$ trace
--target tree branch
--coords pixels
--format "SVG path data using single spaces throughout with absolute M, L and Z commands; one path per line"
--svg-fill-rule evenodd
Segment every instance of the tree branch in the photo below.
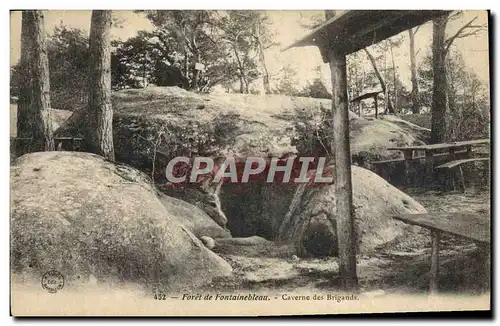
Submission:
M 476 16 L 470 21 L 459 29 L 456 33 L 445 41 L 445 53 L 447 53 L 454 40 L 458 38 L 462 38 L 469 35 L 463 34 L 464 29 L 471 28 L 472 24 L 478 17 Z

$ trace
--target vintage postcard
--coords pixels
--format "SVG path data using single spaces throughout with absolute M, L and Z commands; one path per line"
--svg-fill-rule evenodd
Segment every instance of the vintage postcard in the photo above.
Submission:
M 90 10 L 84 11 L 28 10 L 10 12 L 10 259 L 11 315 L 16 316 L 258 316 L 448 311 L 490 311 L 491 246 L 490 209 L 490 91 L 488 11 L 426 10 L 335 10 L 313 11 L 219 10 Z

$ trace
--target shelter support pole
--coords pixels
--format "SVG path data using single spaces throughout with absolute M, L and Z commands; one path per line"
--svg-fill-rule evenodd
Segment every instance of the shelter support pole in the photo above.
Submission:
M 335 154 L 335 181 L 336 201 L 337 233 L 339 253 L 340 279 L 344 291 L 356 291 L 358 286 L 356 266 L 356 254 L 357 240 L 352 202 L 351 158 L 350 151 L 349 124 L 349 115 L 347 90 L 346 57 L 345 53 L 337 49 L 330 48 L 327 53 L 330 66 L 332 83 L 332 103 L 334 134 L 333 148 L 332 149 Z
M 439 248 L 440 234 L 437 230 L 432 230 L 431 233 L 432 241 L 431 262 L 430 277 L 429 294 L 433 295 L 438 292 L 438 286 L 439 264 Z

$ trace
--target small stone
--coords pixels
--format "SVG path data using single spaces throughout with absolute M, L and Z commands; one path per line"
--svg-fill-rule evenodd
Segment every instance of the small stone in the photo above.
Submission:
M 215 243 L 214 239 L 208 236 L 202 236 L 200 239 L 205 246 L 206 247 L 209 249 L 211 249 L 215 247 Z
M 292 255 L 291 260 L 294 261 L 298 261 L 299 259 L 297 255 Z

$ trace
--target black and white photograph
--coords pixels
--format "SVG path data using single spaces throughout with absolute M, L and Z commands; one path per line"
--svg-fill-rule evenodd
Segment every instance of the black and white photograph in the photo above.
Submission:
M 491 182 L 491 13 L 487 10 L 395 10 L 386 10 L 143 10 L 10 10 L 10 217 L 9 222 L 10 314 L 15 316 L 240 316 L 341 315 L 402 312 L 489 311 L 492 273 Z

